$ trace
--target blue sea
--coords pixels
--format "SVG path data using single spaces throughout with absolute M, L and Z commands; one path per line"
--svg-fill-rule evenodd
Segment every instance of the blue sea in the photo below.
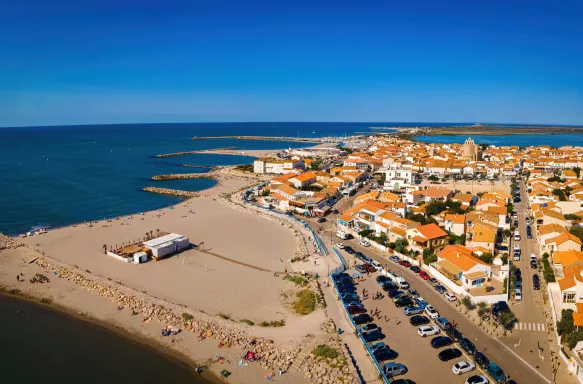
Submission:
M 179 163 L 211 166 L 252 163 L 253 157 L 200 154 L 166 158 L 153 158 L 157 154 L 227 147 L 236 147 L 242 149 L 278 149 L 311 145 L 304 143 L 238 140 L 232 139 L 192 140 L 194 136 L 219 136 L 250 135 L 311 137 L 351 135 L 358 132 L 371 132 L 371 126 L 386 127 L 386 124 L 360 123 L 218 123 L 214 124 L 151 124 L 103 125 L 9 128 L 0 128 L 0 233 L 17 234 L 39 227 L 48 226 L 52 228 L 90 220 L 95 220 L 164 207 L 178 202 L 181 198 L 143 192 L 142 187 L 153 186 L 199 191 L 213 186 L 215 181 L 208 179 L 154 181 L 150 178 L 157 174 L 209 171 L 204 169 L 180 167 Z M 395 123 L 401 127 L 408 124 Z

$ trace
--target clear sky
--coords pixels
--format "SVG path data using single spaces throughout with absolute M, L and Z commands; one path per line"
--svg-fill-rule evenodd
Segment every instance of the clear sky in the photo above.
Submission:
M 491 0 L 435 1 L 297 0 L 293 1 L 215 0 L 98 0 L 20 0 L 3 2 L 0 12 L 0 126 L 144 122 L 276 121 L 495 122 L 583 124 L 583 1 Z

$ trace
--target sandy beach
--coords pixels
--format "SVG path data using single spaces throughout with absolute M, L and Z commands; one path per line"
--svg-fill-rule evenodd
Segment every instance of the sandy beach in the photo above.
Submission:
M 208 338 L 200 341 L 195 333 L 184 332 L 172 338 L 162 338 L 159 332 L 165 321 L 180 322 L 180 314 L 187 311 L 205 324 L 209 322 L 233 333 L 273 340 L 275 350 L 267 361 L 274 360 L 287 369 L 302 348 L 316 339 L 327 338 L 320 326 L 326 321 L 325 311 L 318 309 L 309 315 L 301 316 L 293 313 L 282 297 L 295 287 L 276 272 L 303 271 L 324 275 L 339 263 L 332 257 L 311 258 L 304 262 L 290 263 L 294 256 L 313 253 L 308 232 L 302 226 L 273 214 L 243 205 L 235 192 L 261 181 L 256 175 L 241 173 L 230 168 L 223 168 L 214 173 L 218 185 L 170 208 L 126 216 L 116 219 L 74 225 L 50 231 L 46 234 L 19 239 L 25 246 L 0 252 L 0 284 L 9 289 L 17 288 L 27 295 L 38 297 L 124 330 L 165 346 L 198 364 L 211 360 L 219 353 L 223 353 L 227 362 L 213 364 L 210 369 L 216 376 L 225 367 L 235 373 L 228 381 L 240 383 L 256 382 L 265 375 L 267 365 L 251 364 L 243 370 L 235 366 L 243 352 L 240 348 L 218 349 L 216 339 Z M 122 262 L 104 254 L 103 246 L 126 244 L 142 238 L 148 232 L 157 230 L 185 234 L 196 247 L 169 258 L 137 265 Z M 174 309 L 172 316 L 144 323 L 151 302 Z M 285 383 L 307 382 L 300 369 L 277 377 L 274 381 Z M 241 324 L 244 319 L 256 323 L 285 320 L 284 327 L 260 327 Z M 137 316 L 126 310 L 117 310 L 123 297 L 132 297 L 132 312 L 143 312 Z M 27 281 L 38 272 L 51 278 L 51 283 L 32 284 Z M 14 277 L 20 273 L 24 274 L 24 282 L 16 282 Z M 109 289 L 126 293 L 112 295 Z M 100 290 L 94 287 L 93 282 L 99 283 Z

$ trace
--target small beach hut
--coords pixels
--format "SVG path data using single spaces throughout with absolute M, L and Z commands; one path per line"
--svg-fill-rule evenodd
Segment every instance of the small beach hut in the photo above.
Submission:
M 147 254 L 144 252 L 138 252 L 133 254 L 134 262 L 134 263 L 138 264 L 143 263 L 147 261 Z

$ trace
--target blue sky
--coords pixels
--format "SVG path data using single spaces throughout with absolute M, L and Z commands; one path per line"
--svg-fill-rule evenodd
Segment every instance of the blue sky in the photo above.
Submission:
M 22 0 L 3 3 L 0 15 L 0 126 L 110 123 L 244 121 L 348 121 L 505 122 L 554 124 L 583 124 L 583 30 L 580 25 L 583 6 L 581 1 L 390 1 L 307 1 L 135 0 L 67 1 Z

